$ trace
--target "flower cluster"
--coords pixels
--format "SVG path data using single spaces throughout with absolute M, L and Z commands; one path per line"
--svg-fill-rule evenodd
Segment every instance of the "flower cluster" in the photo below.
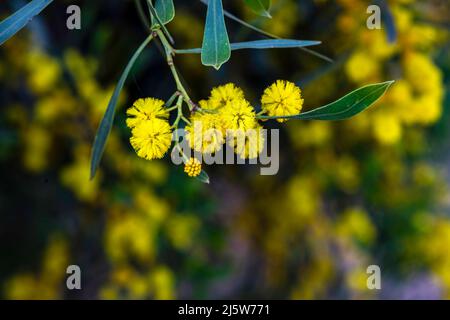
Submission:
M 200 100 L 198 109 L 191 112 L 189 120 L 182 115 L 181 105 L 174 106 L 166 105 L 164 101 L 152 98 L 139 99 L 127 111 L 127 124 L 132 134 L 130 141 L 138 156 L 148 160 L 163 158 L 172 144 L 172 130 L 176 128 L 180 119 L 185 121 L 186 138 L 192 150 L 204 154 L 213 154 L 222 149 L 225 144 L 231 147 L 237 155 L 244 159 L 255 159 L 263 150 L 265 141 L 263 131 L 258 117 L 262 115 L 277 117 L 277 121 L 285 122 L 287 117 L 299 114 L 303 105 L 300 89 L 294 83 L 278 80 L 266 89 L 261 99 L 261 110 L 258 114 L 255 109 L 245 97 L 243 90 L 232 83 L 226 84 L 212 89 L 210 96 L 207 100 Z M 201 163 L 194 162 L 192 158 L 185 156 L 185 172 L 192 177 L 198 176 L 201 172 Z M 178 116 L 173 126 L 169 124 L 169 110 L 178 110 Z

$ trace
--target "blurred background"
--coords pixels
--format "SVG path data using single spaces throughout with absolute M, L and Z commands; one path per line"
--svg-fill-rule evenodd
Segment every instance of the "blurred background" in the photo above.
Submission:
M 384 7 L 381 30 L 368 30 L 366 26 L 368 0 L 273 0 L 272 19 L 261 18 L 246 9 L 241 0 L 224 0 L 225 8 L 241 18 L 280 37 L 323 41 L 315 50 L 333 59 L 333 64 L 300 50 L 237 51 L 219 72 L 201 65 L 199 56 L 176 56 L 176 63 L 194 100 L 207 98 L 212 87 L 231 82 L 243 88 L 248 99 L 257 106 L 263 89 L 278 79 L 294 81 L 302 88 L 306 110 L 326 104 L 365 84 L 395 79 L 396 83 L 374 107 L 352 119 L 341 122 L 290 121 L 286 123 L 268 122 L 268 128 L 280 128 L 280 170 L 277 176 L 259 176 L 259 166 L 209 166 L 210 186 L 189 178 L 167 158 L 148 162 L 137 157 L 129 143 L 130 131 L 125 126 L 125 110 L 137 98 L 150 96 L 168 100 L 175 87 L 165 61 L 155 45 L 145 51 L 133 70 L 122 95 L 115 122 L 96 180 L 89 181 L 89 156 L 95 132 L 116 83 L 130 56 L 147 35 L 133 1 L 55 1 L 24 30 L 0 47 L 0 297 L 6 299 L 168 299 L 180 298 L 372 299 L 450 299 L 450 184 L 449 25 L 450 9 L 447 1 L 394 0 L 377 2 Z M 176 17 L 168 26 L 179 48 L 200 47 L 206 6 L 197 0 L 176 1 Z M 227 19 L 231 41 L 262 39 L 260 35 Z M 71 264 L 79 265 L 82 271 L 82 290 L 66 290 L 66 267 Z M 366 289 L 366 267 L 373 264 L 381 266 L 382 290 Z M 68 31 L 66 9 L 71 3 L 81 6 L 82 30 Z M 0 3 L 1 20 L 26 3 L 21 0 L 7 0 Z

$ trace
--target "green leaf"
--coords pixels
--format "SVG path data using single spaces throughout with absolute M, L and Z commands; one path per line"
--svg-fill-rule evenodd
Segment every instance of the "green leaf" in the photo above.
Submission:
M 259 116 L 258 119 L 293 119 L 291 118 L 306 120 L 343 120 L 351 117 L 363 111 L 379 99 L 384 94 L 394 81 L 389 81 L 381 83 L 368 85 L 355 90 L 336 101 L 327 105 L 298 115 L 288 116 Z
M 297 48 L 318 45 L 322 43 L 319 41 L 292 40 L 286 39 L 267 39 L 265 40 L 260 40 L 244 42 L 235 43 L 231 44 L 231 50 L 252 49 L 263 49 L 284 48 Z
M 222 0 L 209 0 L 203 42 L 201 53 L 201 60 L 203 65 L 208 66 L 212 66 L 218 70 L 221 66 L 223 64 L 229 60 L 231 56 L 231 50 L 228 36 L 224 19 Z
M 269 12 L 269 10 L 271 6 L 271 0 L 244 0 L 247 6 L 251 8 L 256 14 L 270 18 L 271 18 L 271 16 Z
M 91 159 L 91 179 L 95 176 L 96 170 L 97 170 L 106 145 L 106 142 L 109 135 L 112 127 L 117 103 L 121 92 L 124 86 L 126 80 L 133 66 L 137 59 L 145 48 L 150 42 L 153 38 L 153 35 L 150 35 L 141 45 L 136 51 L 128 63 L 120 78 L 112 96 L 102 120 L 97 131 L 92 150 Z
M 6 19 L 0 23 L 0 45 L 1 45 L 23 28 L 37 15 L 50 4 L 54 0 L 34 0 L 24 6 Z
M 298 48 L 317 45 L 321 43 L 320 41 L 291 40 L 285 39 L 268 39 L 266 40 L 260 40 L 244 42 L 234 43 L 230 44 L 231 51 L 247 49 L 263 49 L 286 48 Z M 176 53 L 181 54 L 200 54 L 203 49 L 197 48 L 191 49 L 184 49 L 176 50 Z
M 156 0 L 155 3 L 154 8 L 161 23 L 165 25 L 166 24 L 172 21 L 175 16 L 175 9 L 174 5 L 173 0 Z M 154 25 L 158 24 L 158 21 L 152 21 L 152 25 L 154 26 Z M 155 20 L 153 19 L 153 15 L 152 14 L 152 20 Z
M 209 184 L 210 182 L 210 180 L 208 174 L 207 175 L 206 171 L 202 170 L 200 174 L 200 175 L 197 176 L 196 179 L 204 183 Z
M 150 14 L 152 21 L 156 20 L 158 25 L 160 25 L 163 32 L 172 44 L 174 44 L 174 41 L 170 33 L 165 25 L 161 20 L 153 5 L 151 0 L 147 0 L 148 7 L 150 12 Z

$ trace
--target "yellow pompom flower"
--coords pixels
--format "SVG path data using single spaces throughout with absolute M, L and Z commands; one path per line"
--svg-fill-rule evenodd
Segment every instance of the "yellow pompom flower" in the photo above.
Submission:
M 196 112 L 190 119 L 191 123 L 185 127 L 186 134 L 186 138 L 189 143 L 191 148 L 198 152 L 210 154 L 220 150 L 225 141 L 225 138 L 223 130 L 223 122 L 219 114 L 203 113 Z
M 184 168 L 184 172 L 190 177 L 195 177 L 199 176 L 202 170 L 200 161 L 198 159 L 194 158 L 190 158 L 186 163 Z
M 233 83 L 229 83 L 212 89 L 211 94 L 209 100 L 209 104 L 210 108 L 214 109 L 218 109 L 224 107 L 227 103 L 232 101 L 244 99 L 244 93 L 241 88 L 237 87 Z
M 142 121 L 135 126 L 132 130 L 132 136 L 130 139 L 131 144 L 139 157 L 149 160 L 162 158 L 169 149 L 172 141 L 172 132 L 168 121 L 157 119 Z
M 158 99 L 150 98 L 145 98 L 143 99 L 139 99 L 135 101 L 132 107 L 127 110 L 127 114 L 129 118 L 126 121 L 128 127 L 133 128 L 142 121 L 156 119 L 156 118 L 163 119 L 167 119 L 170 113 L 164 107 L 164 101 Z
M 256 128 L 248 130 L 247 132 L 239 131 L 239 133 L 229 141 L 229 145 L 234 149 L 235 153 L 239 155 L 243 159 L 253 159 L 257 158 L 259 154 L 263 151 L 265 139 L 261 125 Z
M 227 103 L 225 107 L 221 110 L 220 115 L 223 120 L 225 130 L 234 130 L 245 131 L 256 128 L 257 124 L 256 115 L 254 109 L 247 100 L 243 99 L 232 101 Z
M 278 80 L 266 89 L 261 99 L 262 109 L 270 116 L 290 116 L 299 114 L 303 105 L 303 100 L 301 96 L 301 90 L 294 83 L 282 80 Z M 288 119 L 277 119 L 278 122 L 284 122 Z

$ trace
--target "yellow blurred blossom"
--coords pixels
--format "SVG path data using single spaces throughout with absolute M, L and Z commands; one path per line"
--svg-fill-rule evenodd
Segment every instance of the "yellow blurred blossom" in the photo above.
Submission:
M 170 240 L 174 247 L 181 250 L 186 249 L 192 246 L 195 240 L 195 236 L 200 226 L 200 221 L 195 216 L 191 215 L 177 215 L 170 218 L 167 224 L 167 233 Z
M 349 239 L 354 240 L 360 243 L 368 245 L 373 243 L 376 235 L 376 231 L 375 227 L 371 221 L 369 217 L 367 212 L 361 208 L 351 208 L 346 210 L 340 215 L 338 220 L 336 224 L 336 233 L 339 237 L 343 237 L 345 239 Z
M 373 124 L 373 130 L 375 137 L 381 144 L 390 145 L 397 143 L 400 139 L 402 135 L 402 129 L 401 124 L 398 119 L 393 114 L 387 113 L 379 113 L 374 115 Z
M 377 61 L 365 51 L 357 51 L 350 57 L 345 66 L 345 70 L 348 77 L 353 81 L 357 83 L 362 83 L 370 81 L 378 76 L 379 68 Z
M 45 128 L 36 125 L 32 125 L 25 131 L 23 136 L 24 142 L 24 147 L 23 162 L 25 167 L 29 170 L 33 172 L 39 172 L 45 170 L 49 164 L 49 154 L 51 146 L 51 140 L 52 138 Z
M 27 66 L 29 74 L 28 75 L 28 83 L 30 87 L 35 93 L 40 94 L 54 90 L 58 83 L 61 76 L 62 72 L 59 62 L 54 58 L 39 50 L 34 50 L 27 55 Z
M 150 276 L 152 286 L 155 299 L 160 300 L 167 300 L 175 298 L 175 280 L 173 275 L 171 271 L 167 267 L 163 266 L 159 266 L 153 270 Z

